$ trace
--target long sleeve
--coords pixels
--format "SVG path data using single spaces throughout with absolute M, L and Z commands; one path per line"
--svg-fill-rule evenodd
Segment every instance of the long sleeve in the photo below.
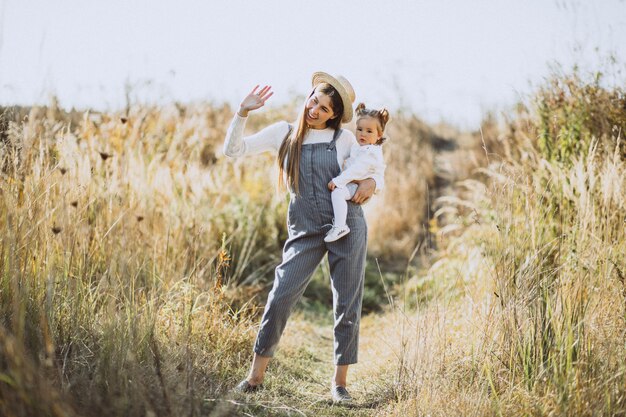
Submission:
M 230 157 L 237 157 L 255 154 L 270 150 L 276 151 L 280 146 L 289 129 L 287 122 L 278 122 L 266 127 L 257 133 L 249 136 L 244 137 L 243 134 L 247 118 L 235 114 L 227 131 L 223 149 L 224 154 Z
M 333 182 L 339 187 L 343 187 L 348 183 L 355 180 L 362 180 L 368 178 L 373 178 L 376 182 L 376 190 L 379 191 L 384 187 L 384 172 L 385 166 L 380 146 L 372 145 L 365 147 L 361 147 L 358 145 L 354 145 L 351 150 L 350 158 L 347 162 L 347 166 L 338 177 L 333 178 Z
M 384 160 L 381 146 L 375 146 L 376 150 L 376 162 L 373 168 L 373 171 L 369 177 L 373 179 L 376 183 L 375 195 L 376 194 L 383 190 L 385 185 L 384 178 L 384 174 L 386 166 Z
M 377 194 L 385 188 L 385 180 L 384 167 L 383 169 L 383 173 L 379 174 L 372 174 L 371 179 L 373 179 L 376 184 L 376 191 L 374 191 L 374 194 Z
M 383 190 L 385 185 L 384 180 L 384 171 L 387 165 L 383 165 L 382 168 L 377 168 L 377 169 L 369 178 L 373 179 L 375 181 L 376 185 L 375 194 L 376 194 Z

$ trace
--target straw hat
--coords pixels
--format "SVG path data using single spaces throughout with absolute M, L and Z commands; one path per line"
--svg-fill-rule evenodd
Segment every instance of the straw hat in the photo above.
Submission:
M 355 93 L 352 86 L 346 78 L 339 75 L 334 77 L 324 72 L 315 72 L 312 77 L 312 86 L 314 87 L 321 83 L 328 83 L 336 89 L 342 100 L 344 108 L 342 123 L 347 123 L 351 121 L 353 116 L 353 112 L 352 105 L 355 100 Z

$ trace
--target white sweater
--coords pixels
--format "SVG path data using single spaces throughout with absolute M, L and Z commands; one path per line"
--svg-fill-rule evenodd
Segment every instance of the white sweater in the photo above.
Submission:
M 349 183 L 355 180 L 361 180 L 369 177 L 373 174 L 379 172 L 384 172 L 385 166 L 382 151 L 382 147 L 378 145 L 366 145 L 362 146 L 357 143 L 350 148 L 350 156 L 345 162 L 344 168 L 340 174 L 332 180 L 337 187 L 344 187 Z
M 235 114 L 227 131 L 223 150 L 225 155 L 233 157 L 256 154 L 266 151 L 277 151 L 288 132 L 288 123 L 284 121 L 278 122 L 268 126 L 257 133 L 244 137 L 243 134 L 247 118 Z M 353 133 L 344 128 L 336 142 L 338 164 L 341 168 L 350 155 L 351 147 L 358 144 Z M 302 144 L 329 143 L 332 139 L 334 131 L 331 127 L 324 129 L 309 129 Z M 376 181 L 376 193 L 384 188 L 384 164 L 381 170 L 378 166 L 376 171 L 360 179 L 371 178 Z

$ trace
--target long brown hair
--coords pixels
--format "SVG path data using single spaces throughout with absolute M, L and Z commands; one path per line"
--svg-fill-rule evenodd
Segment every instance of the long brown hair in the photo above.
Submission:
M 277 161 L 279 169 L 279 185 L 282 184 L 299 195 L 299 167 L 303 140 L 309 128 L 305 121 L 306 105 L 311 96 L 317 91 L 330 97 L 333 114 L 333 118 L 327 121 L 327 127 L 332 127 L 335 131 L 340 128 L 344 110 L 343 102 L 339 94 L 332 85 L 325 83 L 320 83 L 314 88 L 305 101 L 301 112 L 297 121 L 297 127 L 291 130 L 290 134 L 284 139 L 279 149 Z M 284 180 L 285 173 L 287 182 L 285 185 Z

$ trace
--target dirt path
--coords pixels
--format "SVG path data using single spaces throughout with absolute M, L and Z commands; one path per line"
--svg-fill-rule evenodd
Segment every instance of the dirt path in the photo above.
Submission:
M 269 367 L 263 391 L 257 394 L 245 395 L 238 395 L 222 400 L 210 416 L 377 416 L 393 398 L 392 384 L 386 383 L 394 366 L 394 351 L 388 347 L 390 341 L 384 340 L 382 329 L 389 324 L 389 316 L 380 314 L 364 316 L 361 329 L 360 354 L 359 363 L 350 367 L 349 380 L 349 388 L 355 399 L 351 406 L 336 406 L 330 400 L 330 384 L 334 368 L 332 357 L 333 348 L 331 311 L 329 307 L 327 316 L 317 312 L 315 317 L 297 311 L 291 318 L 284 333 L 279 350 Z

